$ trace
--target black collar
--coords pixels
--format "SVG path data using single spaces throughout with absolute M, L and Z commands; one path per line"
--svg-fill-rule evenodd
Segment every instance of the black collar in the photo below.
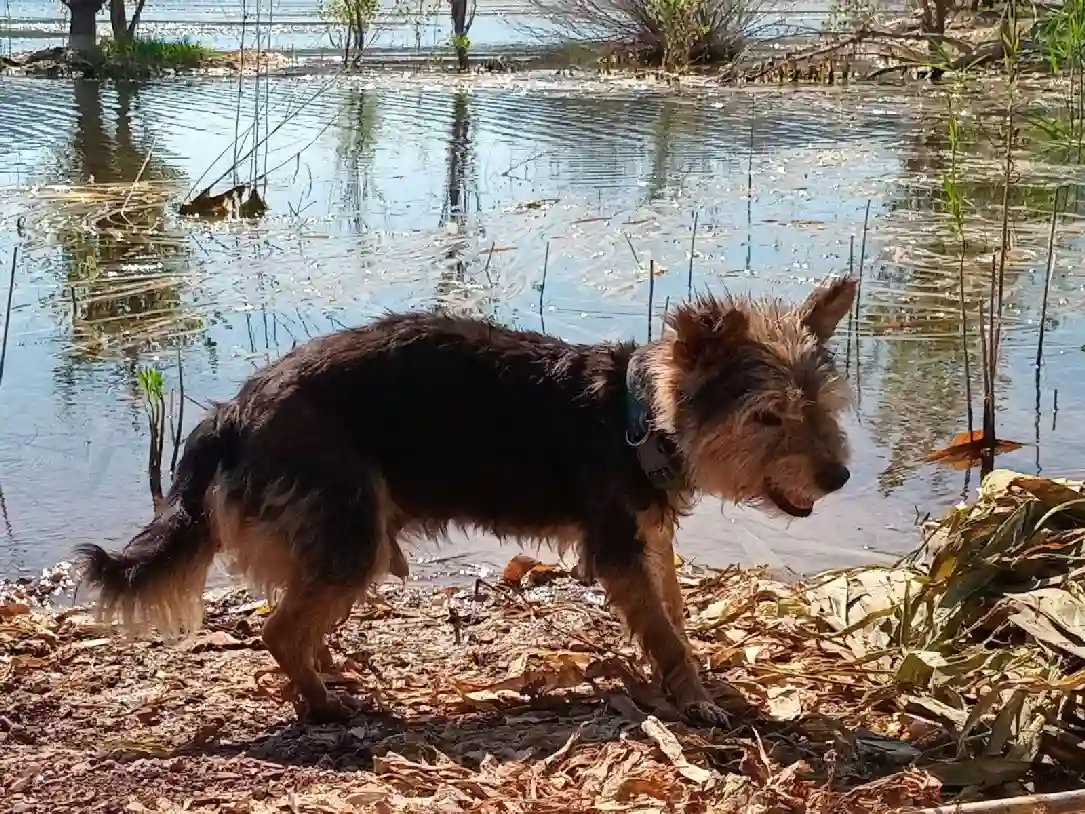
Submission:
M 654 488 L 667 491 L 686 488 L 684 465 L 681 453 L 674 441 L 665 433 L 654 427 L 651 414 L 651 386 L 642 369 L 641 350 L 633 352 L 629 360 L 626 373 L 626 442 L 636 450 L 640 465 Z

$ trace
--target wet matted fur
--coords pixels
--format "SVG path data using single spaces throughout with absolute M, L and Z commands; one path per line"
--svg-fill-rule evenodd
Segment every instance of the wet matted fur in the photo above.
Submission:
M 855 282 L 844 279 L 818 288 L 801 304 L 706 296 L 672 309 L 662 338 L 639 347 L 630 343 L 572 344 L 554 337 L 436 313 L 394 314 L 308 342 L 251 376 L 233 400 L 216 406 L 190 434 L 162 512 L 119 554 L 88 545 L 79 549 L 85 579 L 99 588 L 102 614 L 175 631 L 200 625 L 205 575 L 217 553 L 227 556 L 235 570 L 279 600 L 264 629 L 264 641 L 315 717 L 344 714 L 343 700 L 328 692 L 318 672 L 331 664 L 325 638 L 372 583 L 389 573 L 405 576 L 407 566 L 399 544 L 410 537 L 439 536 L 451 526 L 480 528 L 503 538 L 533 539 L 577 548 L 583 568 L 596 578 L 649 656 L 658 677 L 687 716 L 716 723 L 724 718 L 704 688 L 684 631 L 682 598 L 674 568 L 673 541 L 677 521 L 704 492 L 795 516 L 807 516 L 816 500 L 847 482 L 847 443 L 837 417 L 850 400 L 826 344 L 854 301 Z M 650 478 L 630 436 L 630 408 L 640 406 L 655 439 L 670 451 L 671 479 Z

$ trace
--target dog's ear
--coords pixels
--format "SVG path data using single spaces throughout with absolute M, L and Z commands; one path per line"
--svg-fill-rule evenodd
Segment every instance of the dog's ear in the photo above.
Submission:
M 857 281 L 851 278 L 845 278 L 818 287 L 807 299 L 801 308 L 804 324 L 817 338 L 823 344 L 831 338 L 841 320 L 850 312 L 856 295 Z
M 707 296 L 690 303 L 684 303 L 676 307 L 667 317 L 667 325 L 675 331 L 674 350 L 674 359 L 683 368 L 690 369 L 710 354 L 717 353 L 728 345 L 737 342 L 746 332 L 748 325 L 747 315 L 736 305 L 719 301 L 713 297 Z

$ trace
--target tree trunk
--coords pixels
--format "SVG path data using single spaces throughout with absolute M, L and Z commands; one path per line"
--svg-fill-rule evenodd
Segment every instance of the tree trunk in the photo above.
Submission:
M 70 12 L 70 20 L 68 48 L 73 51 L 84 54 L 92 52 L 97 48 L 96 25 L 96 15 L 104 4 L 104 0 L 65 0 Z
M 467 19 L 467 0 L 450 0 L 450 7 L 454 36 L 454 44 L 459 70 L 464 71 L 469 70 L 469 61 L 466 37 L 469 27 Z
M 128 29 L 126 17 L 125 0 L 109 0 L 110 17 L 113 40 L 119 44 L 127 42 L 128 38 Z

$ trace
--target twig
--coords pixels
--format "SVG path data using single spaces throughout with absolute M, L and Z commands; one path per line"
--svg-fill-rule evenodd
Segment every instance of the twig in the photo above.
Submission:
M 858 279 L 856 288 L 855 301 L 856 326 L 858 326 L 858 317 L 860 305 L 867 239 L 869 226 L 869 217 L 871 205 L 871 199 L 868 198 L 866 205 L 861 242 L 858 270 Z
M 242 0 L 242 12 L 240 42 L 239 47 L 238 92 L 237 106 L 235 112 L 235 128 L 233 144 L 233 162 L 230 170 L 233 174 L 233 180 L 235 187 L 239 182 L 239 178 L 237 173 L 238 165 L 239 132 L 241 112 L 241 106 L 243 95 L 244 57 L 245 35 L 247 20 L 247 12 L 245 0 Z M 190 197 L 196 185 L 194 184 L 186 198 Z M 258 142 L 259 132 L 254 135 L 254 140 Z M 207 186 L 212 187 L 217 180 Z M 195 183 L 198 184 L 200 179 Z
M 692 300 L 692 294 L 693 272 L 695 247 L 698 224 L 698 218 L 699 214 L 696 209 L 693 214 L 693 224 L 691 238 L 691 243 L 687 282 L 687 298 Z
M 0 385 L 2 383 L 6 360 L 7 345 L 11 320 L 11 316 L 13 304 L 13 294 L 18 254 L 18 245 L 13 248 L 5 313 L 4 327 L 2 341 L 0 341 Z
M 995 388 L 994 381 L 997 368 L 997 344 L 999 338 L 995 329 L 995 321 L 997 277 L 996 257 L 992 256 L 988 302 L 986 332 L 986 340 L 982 347 L 984 368 L 984 387 L 981 448 L 981 482 L 993 468 L 993 459 L 996 443 L 995 409 Z M 980 315 L 981 319 L 981 337 L 983 333 L 984 312 L 981 305 Z
M 491 289 L 493 288 L 493 282 L 489 274 L 489 270 L 496 247 L 496 242 L 493 242 L 483 269 L 483 273 Z
M 204 187 L 208 189 L 213 187 L 233 172 L 235 186 L 239 182 L 236 170 L 240 162 L 247 161 L 252 152 L 238 157 L 237 152 L 238 139 L 237 130 L 240 119 L 240 85 L 239 88 L 237 122 L 233 144 L 224 148 L 191 185 L 185 198 L 190 198 L 216 163 L 234 146 L 234 154 L 233 165 Z M 345 72 L 346 68 L 342 68 L 323 83 L 295 109 L 286 114 L 283 120 L 265 133 L 265 138 L 261 142 L 258 131 L 254 137 L 253 151 L 257 150 L 282 128 L 299 115 L 326 90 L 336 83 Z M 321 127 L 314 138 L 304 146 L 308 147 L 333 124 L 338 121 L 340 112 L 328 119 L 327 123 Z M 300 151 L 274 168 L 269 172 L 273 172 L 300 157 Z M 245 139 L 256 124 L 255 122 L 245 130 Z M 254 185 L 257 179 L 253 179 Z
M 261 9 L 260 0 L 256 0 L 255 7 L 255 57 L 256 61 L 254 83 L 254 113 L 253 117 L 254 129 L 257 139 L 257 144 L 260 131 L 260 73 L 261 51 Z M 259 150 L 254 148 L 252 159 L 252 182 L 254 189 L 256 184 L 255 180 L 259 174 Z
M 1074 814 L 1085 809 L 1085 789 L 1075 789 L 1068 791 L 1031 795 L 1009 798 L 952 804 L 922 809 L 920 814 L 1034 814 L 1041 811 L 1051 814 Z
M 547 275 L 548 264 L 550 245 L 550 239 L 548 238 L 545 246 L 544 255 L 544 263 L 542 272 L 542 276 L 539 288 L 539 309 L 540 321 L 542 329 L 545 333 L 544 301 L 544 297 Z
M 270 62 L 265 59 L 264 104 L 265 119 L 264 160 L 264 171 L 263 182 L 265 197 L 267 192 L 267 168 L 270 138 L 270 118 L 267 113 L 270 108 L 269 80 Z M 270 2 L 268 10 L 268 28 L 267 41 L 270 46 L 271 35 L 274 30 L 274 2 Z
M 861 399 L 862 395 L 860 377 L 860 315 L 863 275 L 871 204 L 869 197 L 866 204 L 861 241 L 854 309 L 855 347 L 856 355 L 855 359 L 856 379 L 856 405 L 861 407 Z
M 173 428 L 172 439 L 173 449 L 171 458 L 170 471 L 171 481 L 175 474 L 181 441 L 181 436 L 183 425 L 184 405 L 185 399 L 182 356 L 180 346 L 177 351 L 178 385 L 178 411 L 176 423 Z
M 851 353 L 853 338 L 857 329 L 857 308 L 852 308 L 849 313 L 849 317 L 847 339 L 847 348 L 846 365 L 845 369 L 846 375 L 850 375 Z M 848 277 L 850 279 L 854 278 L 855 238 L 851 235 L 849 241 L 849 254 Z
M 636 264 L 639 269 L 639 258 L 628 233 L 623 231 L 623 234 L 632 253 Z
M 981 480 L 993 469 L 993 459 L 996 445 L 995 386 L 1001 340 L 1006 262 L 1009 250 L 1010 230 L 1010 198 L 1013 179 L 1014 109 L 1014 93 L 1017 77 L 1018 33 L 1016 27 L 1016 0 L 1009 0 L 1002 22 L 1003 54 L 1008 76 L 1005 116 L 1005 134 L 1001 235 L 1001 243 L 998 254 L 992 257 L 986 385 L 985 389 L 982 445 Z
M 648 312 L 648 341 L 652 342 L 652 314 L 654 298 L 654 284 L 655 270 L 654 259 L 650 259 L 649 264 L 649 271 Z
M 1056 186 L 1052 210 L 1049 235 L 1047 263 L 1046 267 L 1042 301 L 1035 367 L 1040 368 L 1042 364 L 1050 285 L 1054 263 L 1054 247 L 1059 207 L 1059 194 L 1061 190 L 1061 186 Z
M 127 206 L 136 187 L 145 172 L 153 153 L 156 140 L 157 137 L 153 138 L 142 165 L 134 180 L 130 186 L 120 211 L 121 216 L 127 220 L 126 213 Z M 140 7 L 143 6 L 141 1 Z
M 747 226 L 745 270 L 748 274 L 751 270 L 752 256 L 752 170 L 754 151 L 754 128 L 756 105 L 756 97 L 751 102 L 751 116 L 747 173 Z

